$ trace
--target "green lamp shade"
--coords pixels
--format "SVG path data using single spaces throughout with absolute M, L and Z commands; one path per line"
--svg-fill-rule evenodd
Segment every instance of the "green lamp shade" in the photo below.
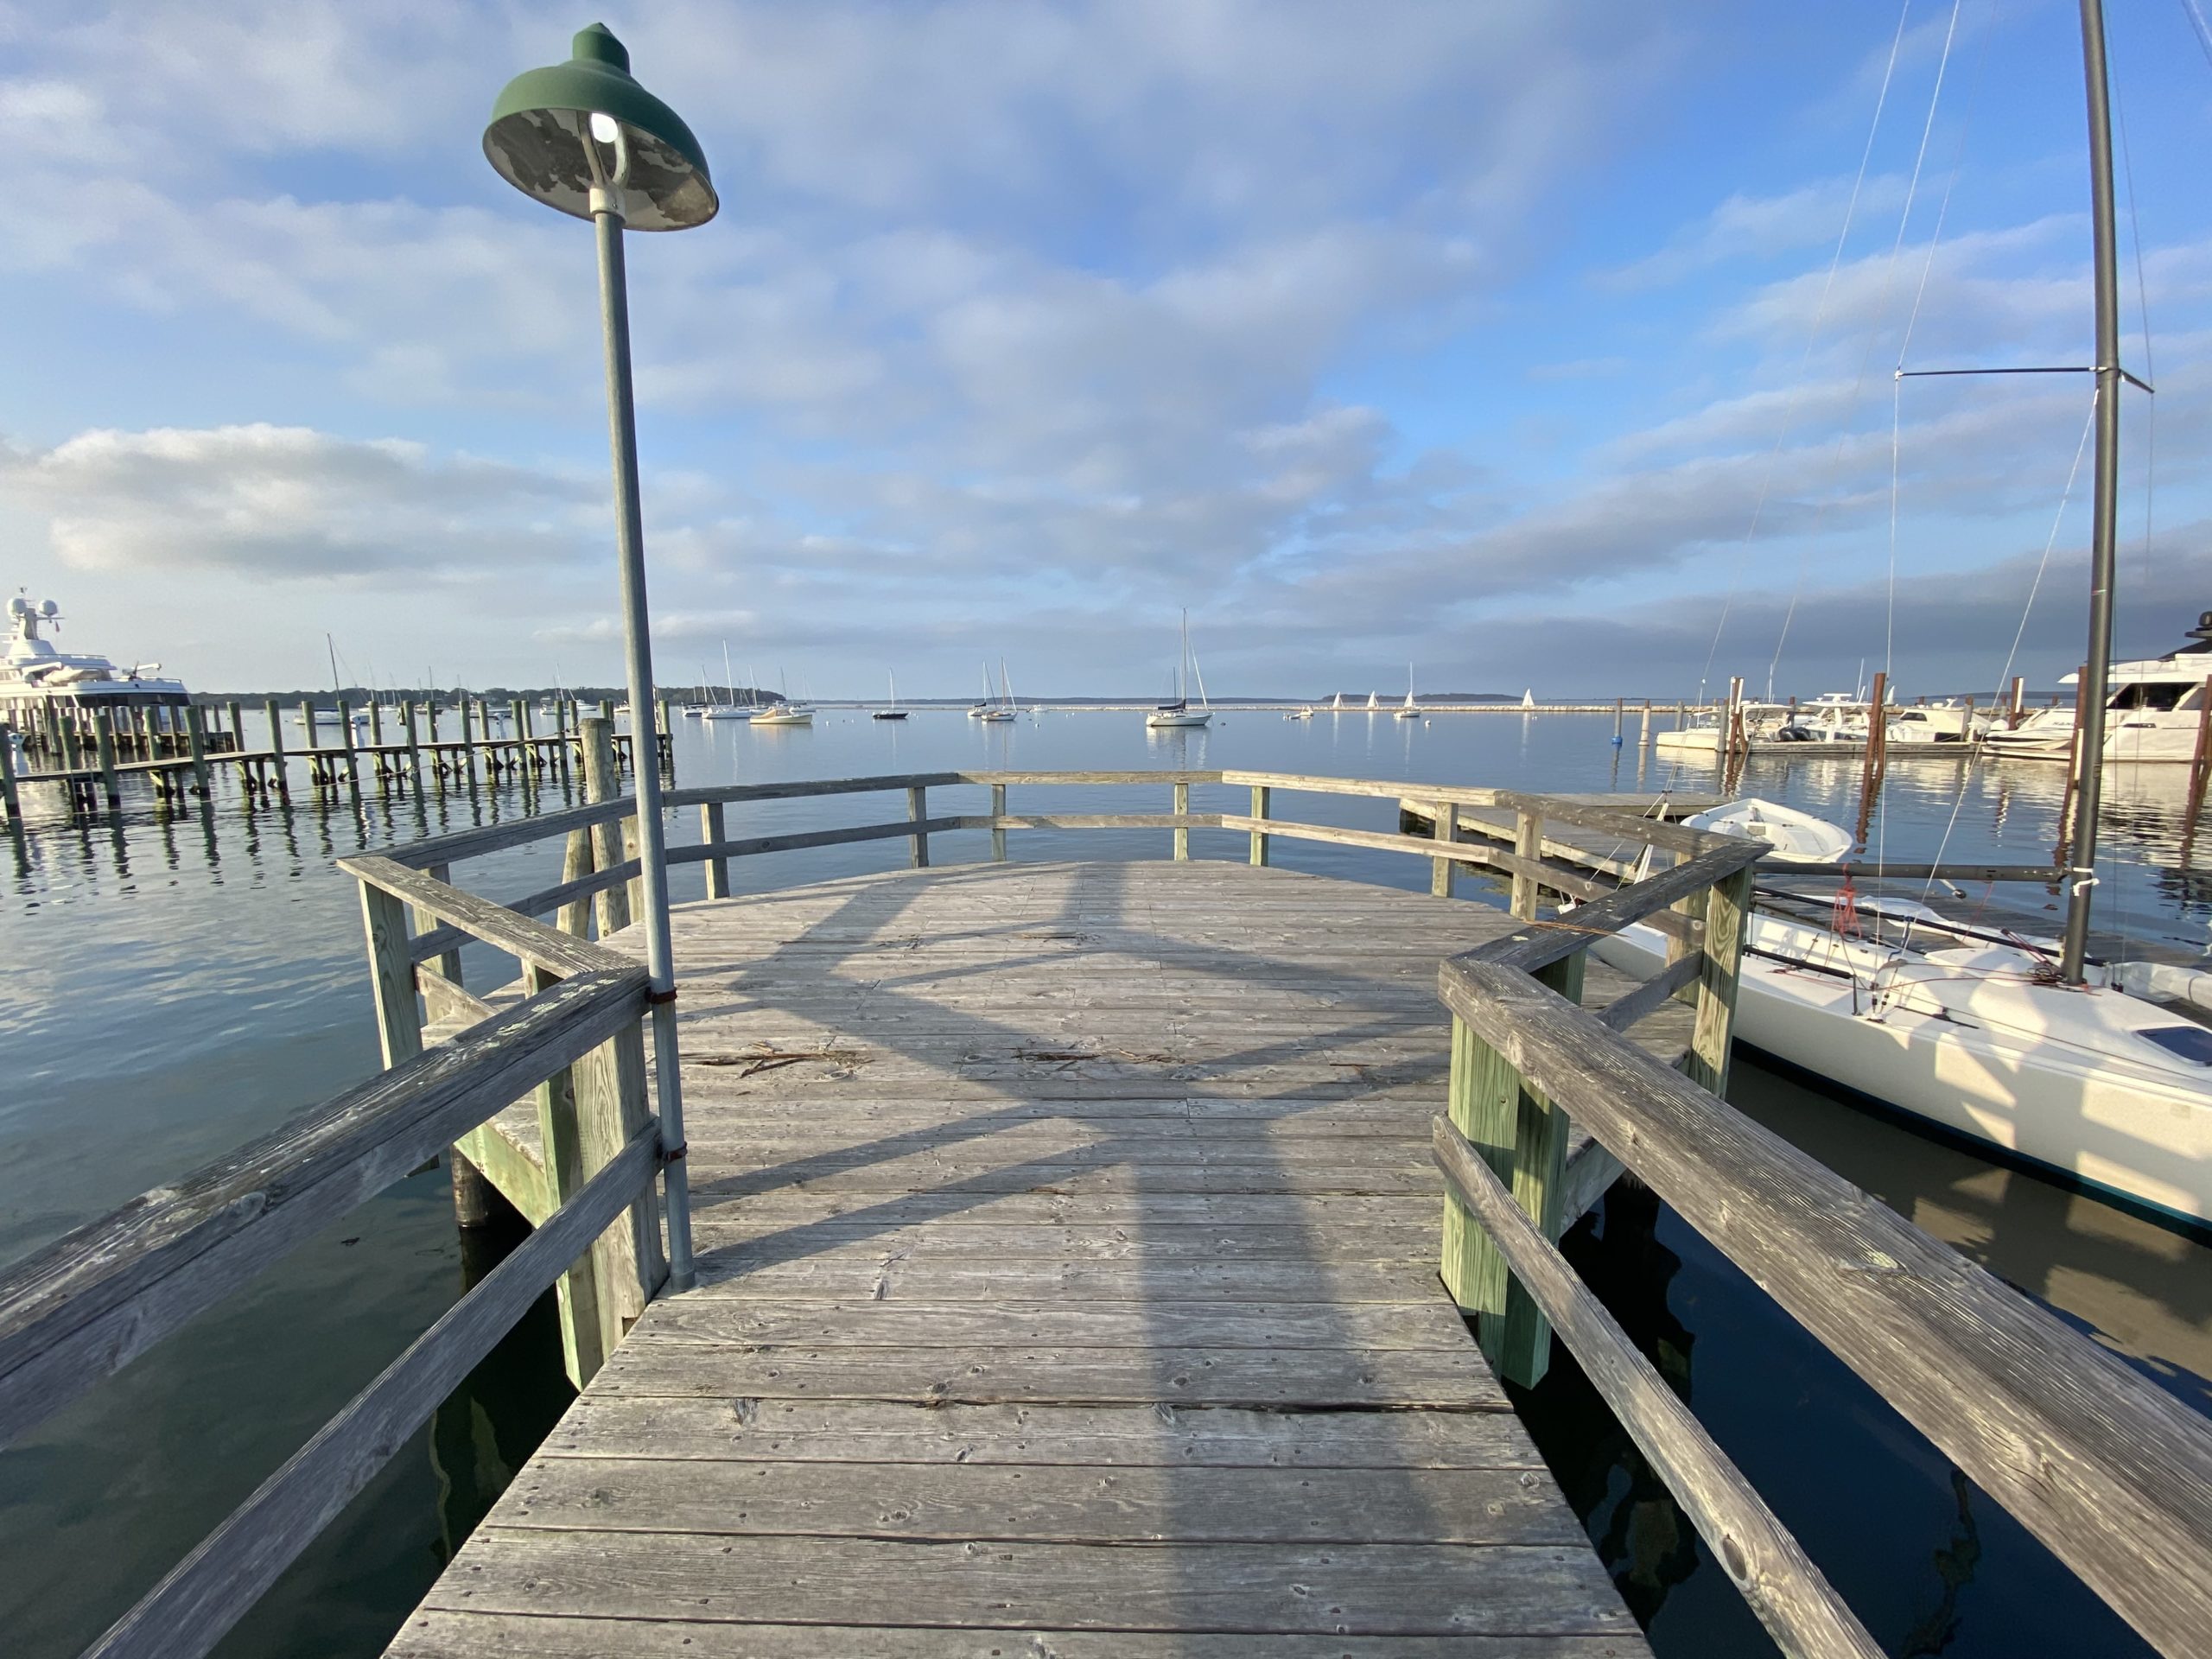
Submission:
M 497 99 L 483 139 L 485 152 L 494 168 L 522 192 L 566 213 L 588 219 L 592 175 L 584 145 L 591 116 L 604 116 L 621 124 L 630 160 L 623 195 L 625 224 L 644 231 L 676 230 L 705 223 L 719 207 L 702 149 L 685 123 L 630 76 L 628 53 L 605 26 L 595 24 L 576 34 L 569 62 L 525 72 L 509 83 Z

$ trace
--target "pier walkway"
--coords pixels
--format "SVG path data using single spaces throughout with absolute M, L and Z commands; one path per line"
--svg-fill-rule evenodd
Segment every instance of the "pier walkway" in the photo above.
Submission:
M 0 1448 L 430 1159 L 448 1158 L 464 1226 L 506 1194 L 532 1230 L 86 1650 L 99 1659 L 198 1659 L 210 1651 L 550 1288 L 577 1399 L 393 1638 L 402 1659 L 531 1653 L 727 1659 L 1477 1655 L 1487 1659 L 1631 1659 L 1647 1648 L 1506 1395 L 1568 1354 L 1781 1650 L 1807 1659 L 1876 1659 L 1885 1649 L 1554 1243 L 1622 1171 L 1630 1171 L 2164 1655 L 2212 1659 L 2212 1428 L 2178 1398 L 1725 1103 L 1738 967 L 1763 847 L 1593 803 L 1495 789 L 1243 772 L 925 773 L 671 790 L 700 827 L 669 859 L 703 867 L 708 899 L 675 915 L 681 1005 L 654 995 L 630 927 L 634 808 L 588 721 L 586 804 L 340 860 L 358 882 L 384 1071 L 0 1272 Z M 734 860 L 876 840 L 905 841 L 910 868 L 733 896 Z M 1011 833 L 1069 829 L 1161 833 L 1161 862 L 1008 862 Z M 1272 868 L 1274 847 L 1314 842 L 1428 867 L 1427 894 Z M 500 902 L 454 884 L 452 867 L 532 845 L 552 886 Z M 1592 944 L 1637 922 L 1667 934 L 1667 963 L 1630 987 L 1594 959 Z M 1560 828 L 1650 847 L 1627 881 L 1564 861 Z M 903 793 L 904 817 L 858 823 L 764 806 Z M 1387 827 L 1302 821 L 1282 808 L 1320 797 L 1388 814 Z M 981 832 L 990 861 L 932 868 L 931 838 Z M 520 966 L 516 983 L 465 988 L 481 945 Z M 647 1030 L 681 1065 L 683 1103 L 647 1075 Z M 1096 811 L 1101 790 L 1163 791 L 1169 810 Z M 1494 880 L 1511 912 L 1451 896 L 1469 871 Z M 1011 789 L 1054 793 L 1013 813 Z
M 499 1652 L 753 1654 L 1638 1654 L 1643 1640 L 1437 1276 L 1442 1186 L 1428 1145 L 1450 1059 L 1435 992 L 1438 962 L 1511 931 L 1514 918 L 1490 907 L 1237 863 L 986 864 L 855 878 L 678 909 L 675 925 L 699 1288 L 652 1304 L 460 1554 L 391 1649 L 410 1659 Z M 535 1118 L 512 1112 L 502 1126 L 528 1141 Z

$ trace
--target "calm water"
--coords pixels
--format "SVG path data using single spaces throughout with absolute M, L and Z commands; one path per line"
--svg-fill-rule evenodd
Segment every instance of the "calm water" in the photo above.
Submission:
M 115 826 L 46 822 L 0 854 L 9 883 L 0 918 L 0 1261 L 24 1254 L 147 1187 L 189 1170 L 377 1069 L 355 897 L 330 860 L 346 852 L 559 803 L 516 788 L 416 802 L 377 798 L 250 813 L 234 795 L 170 819 L 141 801 Z M 0 1457 L 0 1630 L 26 1658 L 77 1652 L 451 1302 L 499 1246 L 458 1241 L 441 1171 L 404 1182 Z M 1663 1207 L 1621 1194 L 1569 1237 L 1579 1266 L 1894 1655 L 2145 1650 L 2014 1523 Z M 993 728 L 929 710 L 899 726 L 827 709 L 810 730 L 683 722 L 677 764 L 681 782 L 794 779 L 971 766 L 1047 769 L 1228 766 L 1564 791 L 1712 789 L 1709 776 L 1682 773 L 1611 744 L 1611 717 L 1456 715 L 1407 722 L 1357 714 L 1293 724 L 1269 714 L 1227 714 L 1208 732 L 1147 734 L 1135 714 L 1050 714 Z M 2212 1255 L 2145 1224 L 1884 1124 L 1746 1065 L 1734 1087 L 1741 1106 L 2082 1327 L 2202 1411 L 2212 1398 Z M 375 1654 L 566 1403 L 556 1332 L 542 1306 L 448 1402 L 229 1641 L 228 1655 Z M 1567 1361 L 1522 1402 L 1531 1427 L 1662 1656 L 1771 1651 L 1719 1570 Z M 1897 762 L 1867 833 L 1898 860 L 1948 856 L 2036 863 L 2052 855 L 2061 796 L 2057 772 Z M 2117 932 L 2195 950 L 2204 944 L 2212 887 L 2180 873 L 2181 768 L 2148 768 L 2111 782 L 2101 921 Z M 1859 810 L 1856 760 L 1754 764 L 1744 787 L 1853 823 Z M 737 885 L 759 888 L 903 864 L 895 840 L 737 861 Z M 856 797 L 732 809 L 733 836 L 901 817 L 897 797 Z M 1278 840 L 1281 865 L 1424 889 L 1425 861 Z M 1162 856 L 1165 831 L 1014 835 L 1015 858 Z M 464 866 L 462 880 L 494 897 L 556 880 L 558 843 Z M 1014 790 L 1014 809 L 1166 810 L 1166 790 Z M 1389 802 L 1278 796 L 1281 814 L 1374 829 L 1395 827 Z M 936 862 L 987 857 L 985 833 L 935 837 Z M 1243 858 L 1243 837 L 1196 832 L 1194 855 Z M 982 810 L 977 790 L 932 791 L 933 811 Z M 1198 790 L 1194 808 L 1244 810 L 1244 791 Z M 2041 913 L 2054 901 L 2035 887 L 2007 891 L 2007 906 Z M 676 873 L 677 898 L 702 896 L 699 867 Z

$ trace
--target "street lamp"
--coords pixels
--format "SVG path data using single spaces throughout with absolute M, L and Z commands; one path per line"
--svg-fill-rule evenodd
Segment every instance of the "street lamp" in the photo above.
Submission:
M 649 231 L 679 230 L 707 222 L 719 207 L 702 149 L 683 121 L 631 78 L 627 51 L 604 25 L 594 24 L 575 35 L 571 60 L 518 75 L 499 95 L 483 138 L 484 149 L 494 169 L 526 194 L 574 217 L 591 219 L 596 232 L 632 724 L 658 1109 L 663 1135 L 671 1286 L 681 1291 L 694 1283 L 671 936 L 644 563 L 623 238 L 624 226 Z

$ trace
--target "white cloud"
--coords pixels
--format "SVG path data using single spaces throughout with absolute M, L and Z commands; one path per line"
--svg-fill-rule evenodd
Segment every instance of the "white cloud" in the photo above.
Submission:
M 201 430 L 86 431 L 48 449 L 0 449 L 0 500 L 47 516 L 55 552 L 78 570 L 114 573 L 198 569 L 243 577 L 370 579 L 404 570 L 412 581 L 574 562 L 584 554 L 605 512 L 603 491 L 571 478 L 465 456 L 434 459 L 421 444 L 396 440 L 353 441 L 304 429 L 251 424 Z

